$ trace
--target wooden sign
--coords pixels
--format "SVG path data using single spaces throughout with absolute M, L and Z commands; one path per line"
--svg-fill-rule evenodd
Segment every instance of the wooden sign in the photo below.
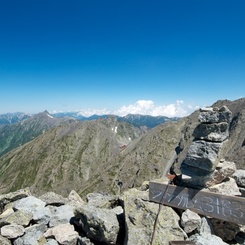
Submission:
M 169 206 L 174 207 L 181 209 L 189 209 L 197 213 L 219 219 L 239 224 L 245 224 L 245 198 L 225 195 L 194 189 L 171 185 L 163 184 L 162 183 L 150 182 L 149 185 L 149 197 L 150 201 L 164 204 Z

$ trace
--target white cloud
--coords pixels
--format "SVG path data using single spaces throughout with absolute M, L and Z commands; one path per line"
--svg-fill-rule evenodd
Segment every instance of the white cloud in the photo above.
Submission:
M 86 116 L 84 117 L 88 117 L 96 114 L 97 115 L 102 115 L 111 114 L 111 111 L 110 111 L 105 108 L 103 109 L 85 109 L 79 110 L 78 114 L 81 115 Z
M 187 105 L 182 101 L 178 100 L 174 103 L 166 105 L 155 105 L 155 103 L 151 100 L 138 100 L 136 103 L 122 106 L 122 107 L 115 111 L 111 111 L 105 108 L 103 109 L 83 109 L 78 111 L 78 114 L 88 117 L 93 115 L 95 114 L 99 115 L 112 114 L 120 116 L 125 116 L 128 114 L 137 114 L 146 115 L 157 116 L 178 117 L 182 117 L 187 116 L 193 112 L 195 110 L 199 108 L 199 106 Z
M 173 104 L 165 105 L 158 105 L 160 106 L 155 105 L 153 101 L 149 100 L 139 100 L 134 104 L 126 106 L 122 106 L 119 110 L 115 111 L 114 114 L 122 116 L 124 116 L 128 114 L 138 114 L 156 116 L 178 117 L 180 117 L 187 116 L 195 110 L 199 108 L 200 107 L 195 107 L 191 105 L 185 105 L 184 101 L 178 100 Z

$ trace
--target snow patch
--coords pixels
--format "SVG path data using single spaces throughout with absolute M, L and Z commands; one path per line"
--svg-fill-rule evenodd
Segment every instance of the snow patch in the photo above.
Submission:
M 117 125 L 114 129 L 114 127 L 111 128 L 112 131 L 114 131 L 114 133 L 117 133 Z

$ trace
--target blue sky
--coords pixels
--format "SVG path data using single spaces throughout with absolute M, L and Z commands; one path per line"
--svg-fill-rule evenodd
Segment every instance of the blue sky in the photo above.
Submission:
M 245 0 L 209 0 L 147 0 L 108 0 L 68 0 L 9 0 L 0 2 L 0 113 L 17 112 L 37 113 L 47 109 L 51 113 L 55 111 L 80 111 L 87 116 L 93 113 L 112 113 L 119 114 L 136 113 L 173 116 L 185 116 L 199 106 L 208 106 L 220 99 L 234 100 L 245 96 Z

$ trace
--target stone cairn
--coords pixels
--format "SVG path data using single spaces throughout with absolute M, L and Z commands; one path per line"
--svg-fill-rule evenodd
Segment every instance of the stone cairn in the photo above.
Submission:
M 200 109 L 199 120 L 200 124 L 195 129 L 193 133 L 194 139 L 189 149 L 186 157 L 181 164 L 181 170 L 184 178 L 182 179 L 183 185 L 200 189 L 204 188 L 208 188 L 213 191 L 215 191 L 215 185 L 223 183 L 225 179 L 226 185 L 229 184 L 234 188 L 228 188 L 226 194 L 241 195 L 233 177 L 229 179 L 236 170 L 236 166 L 234 162 L 229 162 L 222 158 L 222 150 L 227 143 L 228 145 L 229 127 L 232 117 L 231 111 L 225 106 L 221 108 L 210 108 Z

